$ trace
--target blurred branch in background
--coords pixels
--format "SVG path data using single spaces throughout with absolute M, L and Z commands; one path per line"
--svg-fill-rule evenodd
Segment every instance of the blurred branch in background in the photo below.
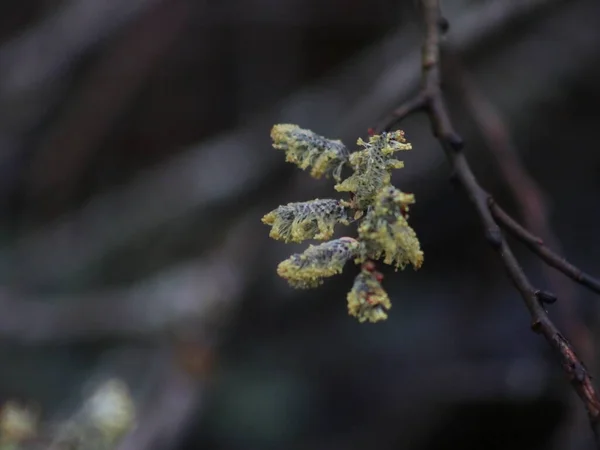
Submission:
M 140 403 L 141 413 L 136 427 L 118 445 L 117 450 L 137 450 L 142 449 L 157 450 L 174 448 L 181 443 L 182 438 L 194 414 L 199 412 L 205 395 L 204 389 L 208 384 L 208 373 L 201 373 L 193 377 L 173 361 L 173 355 L 166 355 L 161 376 L 156 387 L 156 392 Z
M 255 242 L 247 238 L 253 229 L 261 226 L 254 221 L 254 213 L 231 227 L 223 244 L 200 261 L 171 269 L 165 273 L 121 291 L 92 294 L 91 298 L 53 299 L 35 300 L 5 296 L 0 302 L 1 316 L 0 332 L 5 339 L 22 344 L 71 343 L 75 340 L 120 339 L 132 339 L 169 340 L 168 349 L 159 350 L 160 363 L 155 364 L 158 373 L 153 375 L 153 387 L 138 401 L 140 413 L 135 427 L 118 446 L 119 450 L 173 448 L 187 426 L 191 416 L 198 412 L 204 386 L 210 373 L 213 348 L 244 290 L 258 250 Z M 95 441 L 86 435 L 77 435 L 83 445 L 92 445 Z M 72 436 L 51 434 L 58 445 Z M 78 433 L 81 427 L 75 425 L 68 429 Z
M 163 59 L 167 56 L 174 42 L 189 23 L 191 6 L 187 0 L 164 0 L 146 10 L 103 53 L 80 82 L 76 92 L 69 96 L 46 136 L 39 137 L 41 144 L 29 166 L 25 181 L 29 201 L 34 205 L 41 192 L 54 188 L 54 200 L 60 205 L 77 191 L 77 183 L 89 160 L 98 150 L 132 100 L 138 95 L 146 79 Z M 53 206 L 47 202 L 45 207 L 51 210 Z
M 249 230 L 261 226 L 253 223 L 255 215 L 251 214 L 229 229 L 224 242 L 210 253 L 195 261 L 168 269 L 153 278 L 144 280 L 128 288 L 103 292 L 95 292 L 70 298 L 56 298 L 32 299 L 6 289 L 0 296 L 0 335 L 17 342 L 30 344 L 104 338 L 123 338 L 134 339 L 156 337 L 192 326 L 199 331 L 202 326 L 206 327 L 225 319 L 244 291 L 252 264 L 257 255 L 256 242 L 248 238 Z
M 203 387 L 207 384 L 211 367 L 206 362 L 200 371 L 193 373 L 184 371 L 172 348 L 164 347 L 155 351 L 156 355 L 147 366 L 146 378 L 150 380 L 147 387 L 141 390 L 138 384 L 131 393 L 123 379 L 106 378 L 108 374 L 101 369 L 88 380 L 81 403 L 74 412 L 64 417 L 64 413 L 50 417 L 38 408 L 9 401 L 4 404 L 0 413 L 0 448 L 18 450 L 57 449 L 105 450 L 162 449 L 171 448 L 178 443 L 189 420 L 201 404 Z M 124 363 L 114 356 L 106 357 L 110 372 L 115 372 L 115 366 Z M 201 356 L 205 360 L 210 360 L 210 350 Z M 71 397 L 82 397 L 71 392 Z
M 7 161 L 18 158 L 27 138 L 43 119 L 59 102 L 72 78 L 70 69 L 92 48 L 124 26 L 159 0 L 107 0 L 99 2 L 95 0 L 69 0 L 62 2 L 58 9 L 0 47 L 0 160 L 4 166 Z M 14 181 L 14 170 L 2 170 L 4 191 Z
M 355 129 L 366 129 L 369 122 L 390 108 L 395 99 L 406 97 L 418 80 L 418 53 L 405 43 L 412 41 L 410 30 L 400 32 L 328 79 L 318 90 L 318 100 L 311 102 L 315 88 L 304 89 L 262 116 L 251 124 L 191 148 L 161 167 L 141 174 L 123 189 L 95 196 L 82 210 L 34 233 L 19 239 L 13 248 L 0 254 L 0 265 L 3 276 L 27 286 L 56 285 L 87 272 L 93 265 L 133 240 L 140 240 L 161 226 L 191 220 L 213 205 L 225 202 L 249 191 L 281 166 L 276 154 L 264 150 L 261 145 L 267 146 L 267 131 L 272 123 L 288 120 L 300 122 L 311 128 L 318 129 L 340 116 L 338 135 L 355 137 Z M 453 44 L 463 52 L 481 45 L 519 18 L 529 15 L 554 2 L 533 1 L 515 4 L 509 8 L 501 2 L 488 2 L 469 11 L 457 23 Z M 427 152 L 416 176 L 423 176 L 439 163 L 439 157 Z M 399 64 L 393 56 L 398 52 L 407 54 Z M 384 74 L 374 73 L 373 67 L 386 66 Z M 369 95 L 356 99 L 354 93 L 366 90 Z
M 477 49 L 485 48 L 486 44 L 490 44 L 500 35 L 507 33 L 516 22 L 534 17 L 550 7 L 562 3 L 562 0 L 530 0 L 514 2 L 493 1 L 487 2 L 477 2 L 473 6 L 453 20 L 452 33 L 446 37 L 449 45 L 461 54 L 466 54 Z M 405 56 L 401 53 L 398 59 L 398 49 L 389 49 L 390 53 L 395 50 L 396 62 L 388 69 L 379 74 L 377 80 L 372 83 L 369 88 L 357 92 L 363 92 L 359 97 L 351 113 L 341 121 L 345 130 L 361 122 L 373 123 L 373 117 L 387 116 L 389 111 L 402 101 L 411 98 L 411 94 L 418 85 L 420 78 L 420 74 L 418 70 L 421 54 L 421 50 L 411 49 L 410 54 Z M 378 129 L 384 128 L 378 125 Z

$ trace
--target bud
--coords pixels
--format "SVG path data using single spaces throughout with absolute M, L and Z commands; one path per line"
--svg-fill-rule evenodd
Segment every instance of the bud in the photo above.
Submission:
M 375 323 L 387 319 L 386 311 L 390 309 L 392 305 L 388 296 L 380 283 L 380 279 L 377 272 L 365 270 L 364 267 L 355 279 L 353 286 L 347 297 L 349 314 L 357 318 L 361 323 L 367 321 Z

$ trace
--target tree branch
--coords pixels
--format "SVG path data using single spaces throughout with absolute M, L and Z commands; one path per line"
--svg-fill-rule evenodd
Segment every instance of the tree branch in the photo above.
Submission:
M 459 92 L 471 118 L 478 127 L 487 147 L 499 168 L 501 174 L 517 205 L 522 219 L 527 229 L 539 236 L 558 253 L 562 253 L 560 241 L 555 234 L 549 221 L 549 202 L 540 186 L 528 171 L 522 161 L 517 147 L 512 138 L 508 127 L 500 112 L 479 88 L 462 64 L 459 55 L 455 52 L 450 51 L 443 55 L 450 75 L 459 88 Z M 557 306 L 567 334 L 571 336 L 574 345 L 579 348 L 584 360 L 594 360 L 593 344 L 589 328 L 580 318 L 577 310 L 578 302 L 572 285 L 561 278 L 557 279 L 555 273 L 542 257 L 540 263 L 552 290 L 557 297 L 567 300 L 560 302 Z M 572 402 L 573 413 L 563 426 L 563 433 L 557 448 L 571 447 L 575 445 L 573 439 L 580 439 L 582 429 L 585 424 L 585 419 L 574 397 Z M 505 213 L 505 218 L 515 224 L 514 220 Z M 490 202 L 490 207 L 499 207 L 495 202 Z M 502 228 L 503 225 L 495 214 L 496 220 Z M 592 364 L 591 371 L 596 368 Z M 542 242 L 538 237 L 537 242 Z
M 490 207 L 497 222 L 548 264 L 594 292 L 600 293 L 600 281 L 568 262 L 546 246 L 545 242 L 560 250 L 558 239 L 554 235 L 548 222 L 547 202 L 541 189 L 532 177 L 528 174 L 519 157 L 516 147 L 510 138 L 509 133 L 499 114 L 477 89 L 463 69 L 458 76 L 464 96 L 474 120 L 481 130 L 486 143 L 500 167 L 507 184 L 519 206 L 527 228 L 520 225 L 495 202 L 490 202 Z M 458 70 L 456 56 L 453 55 L 453 68 Z M 528 229 L 539 235 L 532 234 Z
M 477 212 L 485 231 L 486 238 L 492 247 L 498 254 L 509 277 L 521 295 L 524 302 L 531 315 L 533 331 L 543 335 L 556 354 L 572 386 L 585 405 L 596 440 L 596 446 L 600 449 L 600 400 L 583 363 L 577 356 L 571 345 L 551 321 L 543 305 L 539 290 L 535 289 L 524 272 L 502 234 L 490 207 L 491 197 L 479 184 L 470 167 L 463 152 L 463 141 L 454 128 L 441 89 L 440 50 L 440 26 L 443 22 L 439 9 L 439 0 L 422 0 L 426 32 L 422 57 L 422 82 L 421 89 L 414 100 L 410 101 L 407 106 L 399 108 L 378 127 L 379 130 L 389 130 L 402 119 L 419 109 L 414 106 L 420 104 L 427 113 L 435 135 L 441 144 L 452 167 L 454 177 L 465 190 Z
M 531 233 L 517 222 L 509 215 L 494 201 L 491 198 L 489 204 L 493 215 L 499 224 L 521 242 L 525 244 L 528 248 L 550 266 L 556 269 L 576 282 L 584 286 L 595 293 L 600 293 L 600 280 L 586 273 L 556 253 L 546 246 L 541 238 Z

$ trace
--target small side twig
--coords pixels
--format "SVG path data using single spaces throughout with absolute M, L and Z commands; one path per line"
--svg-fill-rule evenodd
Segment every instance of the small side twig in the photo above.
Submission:
M 600 281 L 571 264 L 567 262 L 554 251 L 550 250 L 547 245 L 554 246 L 560 253 L 560 245 L 548 222 L 548 210 L 542 190 L 527 172 L 519 158 L 514 144 L 511 140 L 506 126 L 491 104 L 483 98 L 465 72 L 455 67 L 455 71 L 462 73 L 456 75 L 460 79 L 461 89 L 473 117 L 481 130 L 487 146 L 494 155 L 499 165 L 505 180 L 519 206 L 526 228 L 520 225 L 511 217 L 495 202 L 490 202 L 490 207 L 495 218 L 499 225 L 507 230 L 528 247 L 546 263 L 595 292 L 600 294 Z M 458 66 L 458 62 L 454 56 L 454 66 Z
M 530 232 L 519 224 L 498 205 L 495 201 L 491 200 L 489 203 L 493 215 L 498 223 L 550 266 L 556 269 L 576 282 L 584 286 L 594 292 L 600 294 L 600 280 L 584 272 L 553 251 L 545 245 L 544 241 Z
M 391 125 L 387 125 L 386 128 L 388 129 L 396 123 L 401 121 L 402 119 L 415 112 L 419 112 L 425 109 L 427 105 L 428 101 L 427 97 L 423 94 L 419 94 L 401 105 L 390 114 Z
M 520 214 L 522 222 L 530 234 L 534 234 L 542 238 L 546 246 L 553 248 L 556 253 L 562 253 L 560 241 L 553 230 L 550 221 L 550 204 L 542 188 L 528 171 L 522 159 L 508 127 L 501 113 L 479 87 L 462 63 L 457 53 L 447 50 L 443 60 L 447 63 L 447 71 L 459 90 L 462 100 L 473 123 L 477 125 L 487 148 L 498 166 L 500 175 L 512 195 Z M 565 330 L 579 350 L 583 359 L 593 361 L 594 348 L 589 329 L 581 319 L 577 309 L 577 297 L 572 285 L 564 279 L 556 277 L 554 269 L 541 257 L 539 261 L 546 280 L 555 294 L 551 298 L 556 301 L 557 296 L 564 300 L 558 304 L 558 310 Z M 585 425 L 585 420 L 574 397 L 572 403 L 573 412 L 561 427 L 563 431 L 558 438 L 557 448 L 572 448 L 581 434 L 581 425 Z M 548 297 L 539 292 L 538 299 L 548 303 Z M 502 222 L 495 217 L 500 226 L 504 229 Z M 595 370 L 593 364 L 590 369 Z
M 477 212 L 484 228 L 487 240 L 498 254 L 509 277 L 521 295 L 524 302 L 531 315 L 533 331 L 544 336 L 556 354 L 572 386 L 586 407 L 591 425 L 596 439 L 596 446 L 600 449 L 600 399 L 583 362 L 579 359 L 571 345 L 550 319 L 539 296 L 540 290 L 535 289 L 515 257 L 510 247 L 504 238 L 490 204 L 494 204 L 491 196 L 481 187 L 471 169 L 462 150 L 463 142 L 453 126 L 441 89 L 440 50 L 441 26 L 442 21 L 439 6 L 439 0 L 422 0 L 426 31 L 422 60 L 422 83 L 420 93 L 404 106 L 399 108 L 385 120 L 378 130 L 389 130 L 405 117 L 421 108 L 425 110 L 431 123 L 434 134 L 440 142 L 453 169 L 455 178 L 465 190 Z

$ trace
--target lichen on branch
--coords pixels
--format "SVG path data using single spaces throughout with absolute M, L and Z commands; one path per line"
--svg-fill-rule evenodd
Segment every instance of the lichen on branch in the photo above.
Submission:
M 337 191 L 351 193 L 348 199 L 319 199 L 282 205 L 265 215 L 261 221 L 271 227 L 270 237 L 287 242 L 300 242 L 308 239 L 323 240 L 332 238 L 336 224 L 350 225 L 353 221 L 358 223 L 358 238 L 343 237 L 325 242 L 319 245 L 311 245 L 302 253 L 295 254 L 279 264 L 276 272 L 294 288 L 313 288 L 322 284 L 325 278 L 341 273 L 349 260 L 362 266 L 347 297 L 349 313 L 361 322 L 377 322 L 385 319 L 392 303 L 381 284 L 382 275 L 375 270 L 375 261 L 381 259 L 387 264 L 403 269 L 410 264 L 416 269 L 422 267 L 423 255 L 416 233 L 407 222 L 409 206 L 415 203 L 414 195 L 401 192 L 391 184 L 391 170 L 403 167 L 403 162 L 395 159 L 394 154 L 412 148 L 401 131 L 372 135 L 367 142 L 357 139 L 360 150 L 350 153 L 340 141 L 330 140 L 295 125 L 280 124 L 274 126 L 271 132 L 274 147 L 286 151 L 286 160 L 304 169 L 311 167 L 311 176 L 316 177 L 332 175 L 337 183 L 334 187 Z M 341 182 L 342 168 L 347 164 L 353 172 Z
M 279 264 L 277 271 L 281 277 L 287 279 L 290 284 L 294 287 L 301 288 L 308 288 L 315 287 L 321 284 L 325 278 L 341 273 L 345 264 L 356 257 L 360 246 L 357 240 L 347 237 L 334 240 L 315 246 L 311 245 L 302 254 L 295 254 Z
M 348 210 L 337 199 L 316 199 L 311 201 L 292 203 L 280 206 L 266 215 L 262 219 L 263 223 L 271 226 L 270 238 L 286 242 L 301 242 L 308 239 L 324 240 L 329 238 L 333 235 L 335 225 L 339 223 L 349 225 Z
M 368 143 L 359 138 L 357 144 L 364 148 L 350 155 L 350 164 L 354 172 L 351 176 L 335 186 L 336 190 L 340 192 L 353 192 L 352 206 L 362 211 L 372 204 L 377 193 L 391 182 L 391 170 L 403 168 L 405 163 L 394 158 L 395 152 L 412 149 L 411 144 L 406 142 L 403 131 L 396 131 L 370 136 Z
M 393 186 L 389 186 L 378 193 L 376 197 L 374 206 L 368 213 L 358 228 L 359 238 L 362 245 L 361 261 L 383 258 L 384 264 L 393 265 L 397 268 L 404 269 L 409 263 L 416 269 L 420 268 L 423 262 L 423 253 L 420 247 L 420 243 L 415 232 L 408 223 L 407 216 L 409 206 L 415 202 L 414 195 L 401 192 Z
M 357 318 L 359 322 L 376 322 L 387 319 L 387 312 L 392 306 L 388 295 L 381 285 L 381 274 L 363 267 L 360 272 L 356 277 L 351 290 L 348 294 L 347 298 L 348 302 L 348 310 L 349 314 Z
M 295 164 L 303 170 L 311 167 L 310 175 L 315 178 L 332 175 L 336 182 L 340 180 L 343 166 L 348 162 L 349 152 L 341 141 L 328 139 L 315 133 L 310 130 L 304 129 L 292 124 L 279 124 L 272 127 L 271 135 L 274 148 L 284 150 L 286 154 L 286 161 Z

